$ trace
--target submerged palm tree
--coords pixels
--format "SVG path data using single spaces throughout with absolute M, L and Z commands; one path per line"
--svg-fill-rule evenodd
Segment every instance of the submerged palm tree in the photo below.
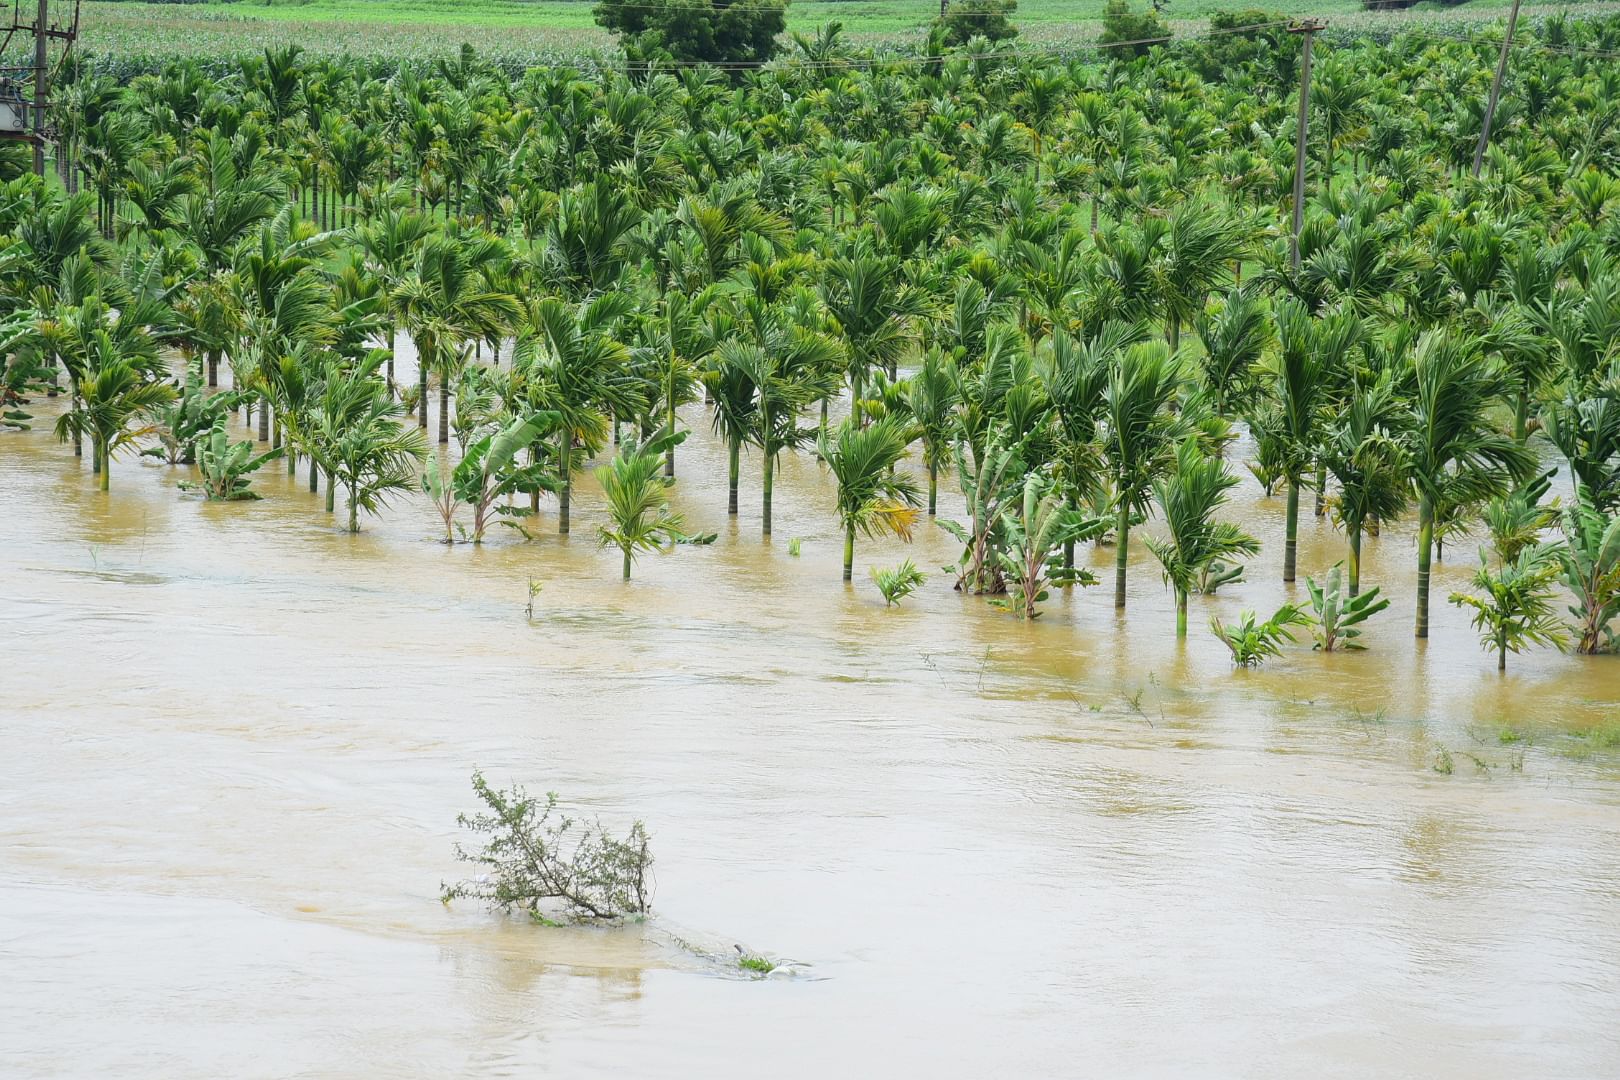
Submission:
M 428 456 L 426 439 L 420 429 L 400 422 L 400 411 L 384 382 L 367 369 L 331 374 L 312 411 L 304 437 L 306 449 L 329 477 L 328 506 L 334 489 L 341 486 L 348 495 L 348 532 L 359 532 L 359 510 L 375 514 L 390 495 L 417 487 L 417 468 Z
M 1562 648 L 1568 639 L 1565 628 L 1555 613 L 1552 601 L 1553 585 L 1562 569 L 1556 551 L 1550 544 L 1525 547 L 1494 572 L 1483 550 L 1480 554 L 1481 564 L 1472 581 L 1476 594 L 1452 593 L 1449 602 L 1473 610 L 1472 625 L 1480 632 L 1482 645 L 1496 652 L 1498 671 L 1505 671 L 1508 652 L 1518 653 L 1531 644 L 1547 645 Z
M 575 307 L 553 298 L 543 299 L 531 309 L 518 343 L 515 363 L 523 369 L 533 385 L 533 405 L 559 413 L 562 422 L 557 426 L 556 463 L 558 472 L 559 534 L 570 533 L 572 478 L 577 446 L 592 454 L 605 443 L 608 410 L 619 416 L 639 414 L 643 400 L 629 376 L 630 351 L 610 333 L 629 309 L 629 299 L 622 294 L 605 294 Z
M 1426 332 L 1419 340 L 1414 361 L 1415 388 L 1405 445 L 1409 474 L 1419 502 L 1418 564 L 1416 637 L 1428 637 L 1430 578 L 1437 508 L 1450 502 L 1474 502 L 1505 491 L 1512 482 L 1527 477 L 1536 465 L 1532 452 L 1492 426 L 1488 413 L 1507 387 L 1500 365 L 1480 352 L 1472 341 L 1440 330 Z
M 1105 397 L 1105 435 L 1102 449 L 1113 485 L 1116 520 L 1115 608 L 1125 608 L 1129 536 L 1133 517 L 1146 514 L 1152 483 L 1171 465 L 1186 422 L 1169 409 L 1184 379 L 1179 358 L 1160 342 L 1136 344 L 1115 355 Z
M 1148 539 L 1147 546 L 1160 563 L 1165 581 L 1174 589 L 1176 601 L 1176 637 L 1186 637 L 1188 596 L 1196 587 L 1200 576 L 1215 563 L 1258 552 L 1259 542 L 1233 523 L 1214 521 L 1214 514 L 1226 500 L 1226 492 L 1238 482 L 1220 459 L 1207 456 L 1195 436 L 1184 441 L 1178 450 L 1174 473 L 1155 481 L 1152 488 L 1168 533 L 1163 540 Z
M 1409 501 L 1405 454 L 1398 437 L 1405 417 L 1403 404 L 1396 394 L 1392 380 L 1387 373 L 1371 384 L 1354 390 L 1343 413 L 1328 422 L 1322 444 L 1322 462 L 1338 484 L 1339 492 L 1334 503 L 1336 515 L 1347 535 L 1349 550 L 1347 573 L 1349 596 L 1358 596 L 1360 585 L 1361 549 L 1364 532 L 1373 523 L 1392 520 L 1404 511 Z
M 619 547 L 623 557 L 623 579 L 629 581 L 633 563 L 639 553 L 667 547 L 682 539 L 683 518 L 670 512 L 667 497 L 669 481 L 659 475 L 664 456 L 670 445 L 682 441 L 686 435 L 661 432 L 642 444 L 626 442 L 611 461 L 598 471 L 612 525 L 598 526 L 601 545 Z
M 110 334 L 100 329 L 87 342 L 87 369 L 75 382 L 77 401 L 73 409 L 57 419 L 56 434 L 64 442 L 71 436 L 89 439 L 95 464 L 99 471 L 101 491 L 110 490 L 110 461 L 120 451 L 145 433 L 150 427 L 131 427 L 132 421 L 175 398 L 176 392 L 172 386 L 154 380 L 120 353 Z
M 895 465 L 904 457 L 909 440 L 903 421 L 892 415 L 863 428 L 855 417 L 845 419 L 832 438 L 824 431 L 818 441 L 818 453 L 837 483 L 836 509 L 845 534 L 842 580 L 851 582 L 856 531 L 874 537 L 890 533 L 909 541 L 919 502 L 915 481 L 894 471 Z
M 1283 572 L 1284 582 L 1296 580 L 1298 520 L 1300 491 L 1311 468 L 1320 468 L 1320 443 L 1322 421 L 1344 356 L 1359 335 L 1359 323 L 1345 312 L 1318 319 L 1301 304 L 1291 300 L 1280 303 L 1277 310 L 1278 352 L 1268 369 L 1269 386 L 1275 405 L 1273 434 L 1282 450 L 1283 475 L 1288 485 Z
M 468 363 L 473 342 L 501 333 L 516 324 L 521 310 L 514 296 L 488 288 L 478 270 L 495 258 L 502 245 L 491 237 L 467 239 L 442 235 L 430 237 L 419 249 L 413 269 L 393 288 L 389 304 L 399 313 L 418 350 L 420 402 L 419 426 L 426 426 L 426 375 L 430 370 L 440 377 L 438 443 L 449 442 L 450 387 Z

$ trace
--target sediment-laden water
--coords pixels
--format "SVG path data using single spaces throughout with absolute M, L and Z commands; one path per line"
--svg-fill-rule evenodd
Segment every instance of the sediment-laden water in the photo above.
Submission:
M 1363 575 L 1396 601 L 1370 625 L 1366 654 L 1317 655 L 1301 644 L 1258 672 L 1234 672 L 1206 618 L 1306 597 L 1280 584 L 1282 506 L 1246 477 L 1230 509 L 1266 544 L 1245 582 L 1195 601 L 1189 641 L 1175 642 L 1173 604 L 1145 550 L 1133 557 L 1129 611 L 1116 617 L 1106 587 L 1056 597 L 1033 625 L 954 593 L 941 573 L 899 609 L 885 610 L 865 571 L 910 555 L 926 569 L 954 560 L 954 541 L 928 525 L 913 544 L 858 542 L 855 586 L 843 586 L 830 486 L 810 457 L 786 458 L 777 478 L 775 539 L 759 539 L 758 458 L 746 465 L 742 515 L 726 520 L 723 452 L 694 406 L 673 502 L 715 544 L 642 560 L 630 585 L 594 539 L 599 495 L 588 477 L 577 483 L 573 536 L 559 540 L 549 502 L 531 544 L 503 529 L 480 549 L 442 546 L 425 499 L 407 499 L 351 537 L 278 462 L 259 475 L 263 503 L 205 504 L 175 492 L 181 469 L 121 458 L 107 495 L 49 431 L 0 435 L 0 1068 L 6 1077 L 933 1076 L 1598 1078 L 1620 1074 L 1620 753 L 1583 734 L 1615 714 L 1620 661 L 1537 651 L 1498 673 L 1445 593 L 1467 584 L 1474 543 L 1451 546 L 1436 576 L 1433 638 L 1411 638 L 1415 552 L 1407 527 L 1368 541 Z M 473 770 L 547 790 L 614 825 L 645 818 L 658 856 L 656 917 L 644 927 L 548 930 L 437 899 Z M 810 963 L 814 978 L 746 980 L 701 953 L 733 944 Z M 1342 537 L 1306 512 L 1300 565 L 1319 572 L 1342 554 Z M 545 582 L 532 621 L 523 614 L 531 577 Z

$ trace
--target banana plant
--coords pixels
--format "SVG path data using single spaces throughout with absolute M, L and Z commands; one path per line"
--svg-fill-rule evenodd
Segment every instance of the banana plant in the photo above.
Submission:
M 525 517 L 533 513 L 529 507 L 498 503 L 504 496 L 553 489 L 556 483 L 544 460 L 519 463 L 518 454 L 544 437 L 562 419 L 556 411 L 542 411 L 512 420 L 503 427 L 470 442 L 464 455 L 447 476 L 438 468 L 429 466 L 422 475 L 421 486 L 443 518 L 446 530 L 443 543 L 453 543 L 456 511 L 464 504 L 473 510 L 473 524 L 470 533 L 463 531 L 470 543 L 481 544 L 489 526 L 499 518 Z
M 956 566 L 956 590 L 978 594 L 998 594 L 1005 591 L 1004 567 L 999 556 L 1004 544 L 1005 513 L 1007 501 L 1017 489 L 1017 478 L 1023 471 L 1020 445 L 999 434 L 992 435 L 983 453 L 976 457 L 960 446 L 955 455 L 960 485 L 969 519 L 966 524 L 937 518 L 935 523 L 965 546 Z
M 1598 510 L 1585 498 L 1580 503 L 1565 510 L 1560 522 L 1566 543 L 1558 550 L 1564 581 L 1575 601 L 1568 609 L 1575 616 L 1578 635 L 1575 651 L 1582 654 L 1616 651 L 1616 639 L 1609 626 L 1620 610 L 1620 516 L 1611 517 Z
M 255 455 L 252 440 L 232 442 L 227 431 L 225 416 L 216 417 L 206 436 L 196 441 L 196 460 L 202 479 L 198 481 L 183 480 L 177 484 L 181 490 L 202 492 L 208 501 L 257 501 L 261 496 L 250 489 L 250 476 L 268 462 L 282 456 L 286 448 L 278 446 Z
M 1379 597 L 1379 588 L 1375 587 L 1356 595 L 1346 595 L 1343 587 L 1342 562 L 1330 569 L 1323 585 L 1318 585 L 1314 578 L 1307 576 L 1307 585 L 1314 614 L 1313 634 L 1317 650 L 1328 652 L 1337 650 L 1357 651 L 1366 647 L 1355 640 L 1362 633 L 1356 626 L 1390 605 L 1389 599 Z
M 1002 509 L 1004 546 L 995 553 L 1006 579 L 1008 596 L 990 603 L 1031 621 L 1040 615 L 1038 605 L 1048 599 L 1048 585 L 1095 585 L 1099 579 L 1088 570 L 1063 567 L 1064 546 L 1098 536 L 1106 528 L 1108 521 L 1065 506 L 1056 482 L 1041 473 L 1031 473 L 1022 484 L 1022 497 L 1015 506 Z
M 246 395 L 233 391 L 209 395 L 203 388 L 201 372 L 189 372 L 178 397 L 168 404 L 153 411 L 154 429 L 159 445 L 143 451 L 143 456 L 156 457 L 171 465 L 192 464 L 197 460 L 199 442 L 208 437 L 218 421 L 225 417 L 243 401 Z

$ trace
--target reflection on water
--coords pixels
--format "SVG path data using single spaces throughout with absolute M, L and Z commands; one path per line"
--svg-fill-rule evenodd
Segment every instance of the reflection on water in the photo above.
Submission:
M 926 569 L 954 559 L 944 533 L 923 529 L 914 548 L 862 540 L 854 588 L 842 586 L 829 486 L 811 459 L 785 459 L 777 480 L 775 541 L 758 537 L 758 460 L 745 469 L 742 515 L 725 520 L 724 455 L 695 407 L 673 498 L 692 526 L 720 532 L 717 544 L 644 560 L 628 586 L 593 537 L 600 492 L 582 478 L 569 539 L 545 509 L 534 541 L 444 548 L 427 505 L 407 499 L 350 537 L 279 467 L 261 474 L 262 503 L 205 506 L 174 491 L 181 469 L 122 459 L 102 495 L 82 462 L 41 432 L 0 437 L 0 613 L 6 633 L 0 692 L 0 1073 L 7 1076 L 864 1075 L 1346 1076 L 1598 1077 L 1620 1070 L 1620 963 L 1612 947 L 1620 885 L 1620 755 L 1571 736 L 1614 715 L 1620 668 L 1606 660 L 1531 653 L 1499 678 L 1458 611 L 1439 604 L 1428 644 L 1410 638 L 1413 539 L 1400 527 L 1369 543 L 1364 574 L 1396 600 L 1367 632 L 1368 653 L 1324 656 L 1298 646 L 1261 671 L 1235 672 L 1203 622 L 1304 597 L 1277 582 L 1282 510 L 1246 480 L 1234 509 L 1267 544 L 1247 581 L 1197 601 L 1188 643 L 1175 642 L 1172 604 L 1145 552 L 1133 557 L 1130 610 L 1120 619 L 1102 589 L 1055 597 L 1040 621 L 1025 625 L 953 592 L 942 574 L 898 610 L 885 610 L 864 572 L 910 555 Z M 645 817 L 658 857 L 657 919 L 642 928 L 547 930 L 436 901 L 472 767 L 563 796 L 613 823 Z M 817 979 L 759 982 L 729 978 L 678 938 L 720 955 L 732 944 L 812 961 Z M 1317 571 L 1342 555 L 1342 538 L 1307 513 L 1300 560 Z M 1466 584 L 1472 551 L 1448 551 L 1435 594 Z M 532 622 L 522 615 L 530 577 L 546 582 Z

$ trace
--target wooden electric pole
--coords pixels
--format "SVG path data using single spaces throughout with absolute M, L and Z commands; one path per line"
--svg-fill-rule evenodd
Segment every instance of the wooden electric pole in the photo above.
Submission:
M 1480 175 L 1484 155 L 1488 145 L 1501 88 L 1507 66 L 1520 8 L 1520 0 L 1513 0 L 1511 7 L 1503 43 L 1494 75 L 1483 120 L 1482 129 L 1473 160 L 1472 175 L 1475 179 Z
M 1291 268 L 1297 271 L 1300 264 L 1300 238 L 1303 226 L 1305 176 L 1307 161 L 1307 133 L 1313 34 L 1326 26 L 1324 22 L 1308 20 L 1288 26 L 1288 32 L 1303 36 L 1297 131 L 1291 242 Z

